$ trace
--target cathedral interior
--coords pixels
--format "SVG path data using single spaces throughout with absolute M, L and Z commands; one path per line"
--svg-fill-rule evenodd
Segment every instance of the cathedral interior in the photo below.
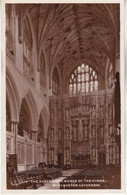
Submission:
M 56 177 L 60 176 L 59 170 L 79 170 L 86 173 L 88 169 L 93 170 L 98 168 L 119 170 L 119 176 L 118 181 L 120 181 L 121 153 L 120 133 L 121 129 L 120 110 L 120 4 L 71 4 L 6 4 L 6 72 L 6 139 L 7 177 L 10 178 L 11 185 L 16 188 L 23 185 L 16 185 L 12 178 L 15 174 L 28 172 L 36 170 L 36 174 L 39 171 L 41 166 L 43 170 L 49 168 L 50 172 L 47 177 Z M 29 187 L 25 183 L 24 188 Z

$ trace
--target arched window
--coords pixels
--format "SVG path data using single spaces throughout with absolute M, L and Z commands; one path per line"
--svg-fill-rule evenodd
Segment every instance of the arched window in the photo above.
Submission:
M 85 94 L 95 91 L 99 90 L 98 89 L 98 78 L 96 72 L 88 65 L 83 64 L 79 66 L 78 65 L 77 69 L 74 70 L 70 77 L 69 84 L 69 94 L 73 94 L 74 95 L 78 93 L 82 93 Z

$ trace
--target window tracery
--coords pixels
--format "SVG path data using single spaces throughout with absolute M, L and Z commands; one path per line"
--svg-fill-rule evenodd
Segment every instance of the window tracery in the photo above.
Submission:
M 98 89 L 98 78 L 96 72 L 88 65 L 83 64 L 79 66 L 78 67 L 78 68 L 74 70 L 70 77 L 69 84 L 69 94 L 73 94 L 74 95 L 78 93 L 82 93 L 84 94 L 89 93 L 95 91 L 99 90 Z

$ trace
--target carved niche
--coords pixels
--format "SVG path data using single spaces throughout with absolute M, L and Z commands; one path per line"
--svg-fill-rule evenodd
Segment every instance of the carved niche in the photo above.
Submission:
M 72 120 L 72 140 L 77 140 L 78 138 L 78 120 Z

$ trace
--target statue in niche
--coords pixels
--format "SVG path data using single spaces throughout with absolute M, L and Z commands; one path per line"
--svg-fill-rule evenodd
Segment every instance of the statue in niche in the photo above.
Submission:
M 69 108 L 65 109 L 65 120 L 68 121 L 69 119 L 69 109 L 67 109 Z
M 101 144 L 105 143 L 104 142 L 104 131 L 103 126 L 100 126 L 100 132 Z
M 92 119 L 95 119 L 96 117 L 96 108 L 94 104 L 92 107 L 91 105 L 91 115 Z
M 100 117 L 101 119 L 104 118 L 104 108 L 103 104 L 100 108 Z
M 85 124 L 85 138 L 89 138 L 88 125 L 89 124 Z
M 73 139 L 76 140 L 77 138 L 77 131 L 78 121 L 77 120 L 72 122 L 74 123 L 72 124 L 73 126 Z
M 83 128 L 82 121 L 80 119 L 79 121 L 78 134 L 78 140 L 80 140 L 80 142 L 83 138 Z
M 95 125 L 93 125 L 91 131 L 92 129 L 92 137 L 95 138 L 96 134 L 95 129 Z
M 69 137 L 69 128 L 67 126 L 66 131 L 66 139 L 69 139 L 70 135 Z
M 88 134 L 88 122 L 83 120 L 82 122 L 83 124 L 82 123 L 83 127 L 83 138 L 86 139 L 89 137 Z

